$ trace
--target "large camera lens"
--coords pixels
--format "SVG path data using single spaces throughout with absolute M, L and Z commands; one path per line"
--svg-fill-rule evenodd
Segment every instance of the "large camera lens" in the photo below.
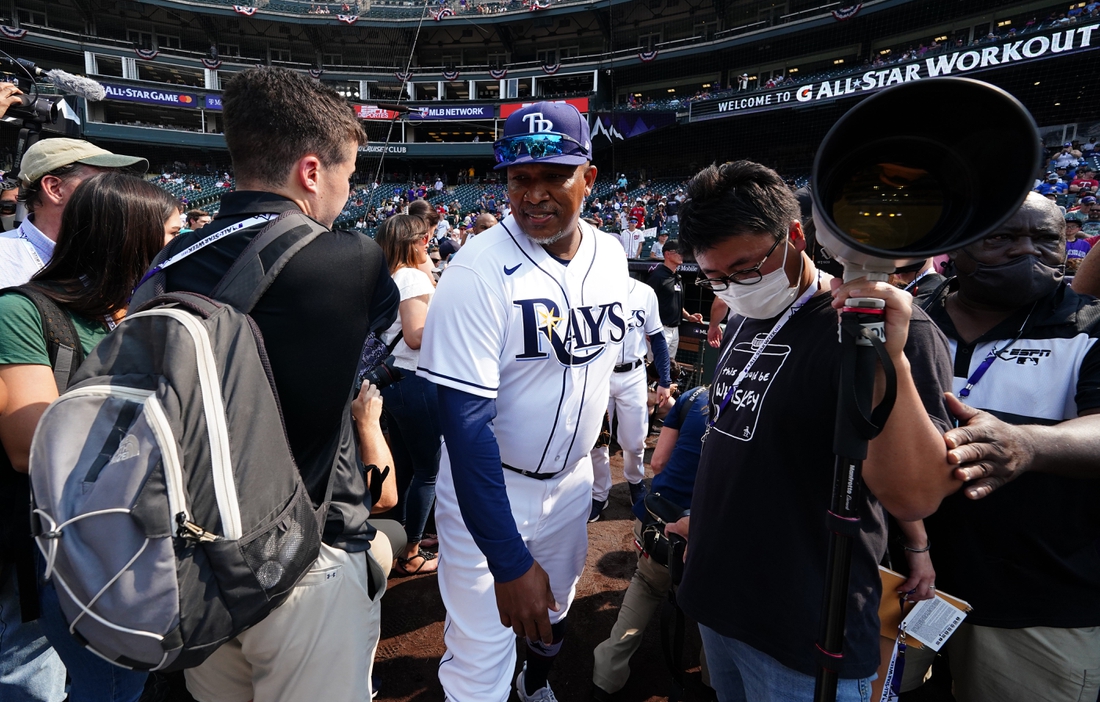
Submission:
M 927 236 L 941 219 L 945 208 L 945 198 L 941 183 L 925 169 L 896 163 L 874 163 L 856 172 L 843 184 L 832 211 L 835 223 L 852 238 L 867 245 L 886 250 L 898 250 L 911 246 Z

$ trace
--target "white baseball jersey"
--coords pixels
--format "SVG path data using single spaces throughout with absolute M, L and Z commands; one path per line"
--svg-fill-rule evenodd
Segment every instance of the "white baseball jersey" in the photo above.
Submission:
M 628 331 L 615 365 L 630 363 L 647 356 L 648 350 L 646 337 L 664 331 L 660 318 L 657 298 L 653 288 L 631 277 L 628 287 L 627 313 L 629 317 L 627 325 Z
M 639 248 L 644 238 L 644 232 L 640 229 L 636 229 L 632 231 L 625 227 L 620 233 L 619 238 L 622 245 L 628 257 L 633 258 L 637 256 L 639 252 Z
M 477 396 L 496 399 L 497 414 L 493 427 L 503 463 L 525 471 L 553 474 L 572 466 L 590 451 L 601 429 L 609 391 L 609 377 L 620 356 L 629 321 L 627 306 L 629 277 L 622 248 L 613 237 L 581 221 L 582 241 L 575 257 L 565 266 L 528 238 L 511 216 L 469 242 L 454 258 L 438 285 L 426 323 L 417 373 L 433 381 Z

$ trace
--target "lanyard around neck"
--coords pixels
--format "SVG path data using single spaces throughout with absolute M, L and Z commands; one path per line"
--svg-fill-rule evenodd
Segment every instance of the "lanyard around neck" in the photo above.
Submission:
M 707 429 L 707 435 L 725 409 L 739 386 L 773 339 L 785 325 L 821 288 L 821 274 L 818 270 L 817 279 L 775 323 L 765 338 L 757 347 L 744 367 L 739 373 L 725 394 L 716 412 L 712 414 Z M 736 345 L 737 339 L 746 320 L 742 318 L 740 325 L 730 341 L 725 353 L 716 367 L 716 372 L 720 372 Z
M 204 238 L 152 268 L 145 274 L 135 287 L 135 291 L 150 278 L 159 272 L 175 264 L 201 249 L 239 230 L 272 220 L 279 216 L 276 214 L 266 214 L 255 216 L 241 221 L 216 232 Z
M 978 367 L 970 376 L 967 380 L 967 384 L 962 388 L 958 394 L 960 398 L 968 398 L 973 389 L 1003 352 L 1007 350 L 1017 342 L 1021 337 L 1031 316 L 1035 309 L 1037 301 L 1032 307 L 1015 336 L 1011 340 L 1007 341 L 1003 347 L 999 348 L 995 345 Z

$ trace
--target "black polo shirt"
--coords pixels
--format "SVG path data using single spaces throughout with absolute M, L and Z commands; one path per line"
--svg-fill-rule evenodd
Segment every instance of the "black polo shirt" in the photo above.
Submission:
M 380 275 L 368 276 L 368 261 L 382 255 L 376 243 L 363 234 L 331 230 L 319 236 L 292 259 L 250 313 L 262 332 L 279 396 L 291 449 L 314 505 L 322 503 L 335 451 L 344 408 L 367 333 L 387 329 L 396 317 L 400 297 L 383 259 Z M 226 236 L 165 270 L 167 291 L 184 290 L 208 295 L 244 248 L 262 228 L 262 224 Z M 178 236 L 172 244 L 174 252 L 250 216 L 298 209 L 292 200 L 267 192 L 243 191 L 224 194 L 217 217 L 204 228 Z M 334 492 L 333 501 L 341 504 L 331 511 L 325 541 L 353 551 L 368 547 L 361 537 L 368 534 L 363 496 L 347 486 Z
M 1100 626 L 1100 481 L 1027 473 L 981 500 L 970 500 L 960 492 L 944 500 L 939 510 L 926 521 L 939 588 L 968 601 L 975 607 L 967 621 L 978 625 L 1006 628 L 1043 626 L 1068 628 Z M 1032 307 L 1026 306 L 971 344 L 963 344 L 945 307 L 946 296 L 956 285 L 948 285 L 921 303 L 950 340 L 955 390 L 957 395 L 994 345 L 1001 353 L 964 401 L 1013 424 L 1056 424 L 1100 405 L 1100 299 L 1079 295 L 1063 283 L 1055 292 Z
M 683 300 L 682 281 L 678 273 L 671 271 L 667 266 L 662 264 L 650 275 L 646 282 L 655 291 L 658 301 L 659 314 L 663 325 L 667 327 L 679 327 L 683 317 Z

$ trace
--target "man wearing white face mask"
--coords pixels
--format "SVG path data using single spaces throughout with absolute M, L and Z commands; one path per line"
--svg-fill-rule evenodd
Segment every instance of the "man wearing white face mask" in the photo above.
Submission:
M 712 290 L 732 311 L 710 395 L 710 410 L 690 516 L 668 528 L 689 538 L 684 578 L 677 599 L 685 612 L 699 622 L 714 686 L 721 701 L 812 700 L 829 538 L 826 516 L 830 503 L 834 460 L 833 441 L 840 373 L 837 311 L 848 296 L 885 300 L 886 347 L 898 375 L 896 404 L 880 436 L 871 442 L 862 468 L 866 488 L 858 499 L 861 530 L 854 542 L 843 658 L 832 662 L 840 676 L 837 701 L 866 700 L 879 662 L 879 625 L 877 613 L 881 590 L 877 567 L 886 547 L 885 508 L 900 519 L 914 520 L 935 510 L 940 500 L 963 484 L 953 476 L 942 434 L 951 424 L 942 393 L 952 386 L 947 340 L 921 310 L 912 308 L 910 295 L 886 283 L 857 280 L 844 285 L 819 272 L 807 255 L 797 202 L 778 174 L 758 164 L 742 161 L 707 168 L 692 179 L 681 213 L 681 242 L 695 253 L 702 277 L 697 284 Z

